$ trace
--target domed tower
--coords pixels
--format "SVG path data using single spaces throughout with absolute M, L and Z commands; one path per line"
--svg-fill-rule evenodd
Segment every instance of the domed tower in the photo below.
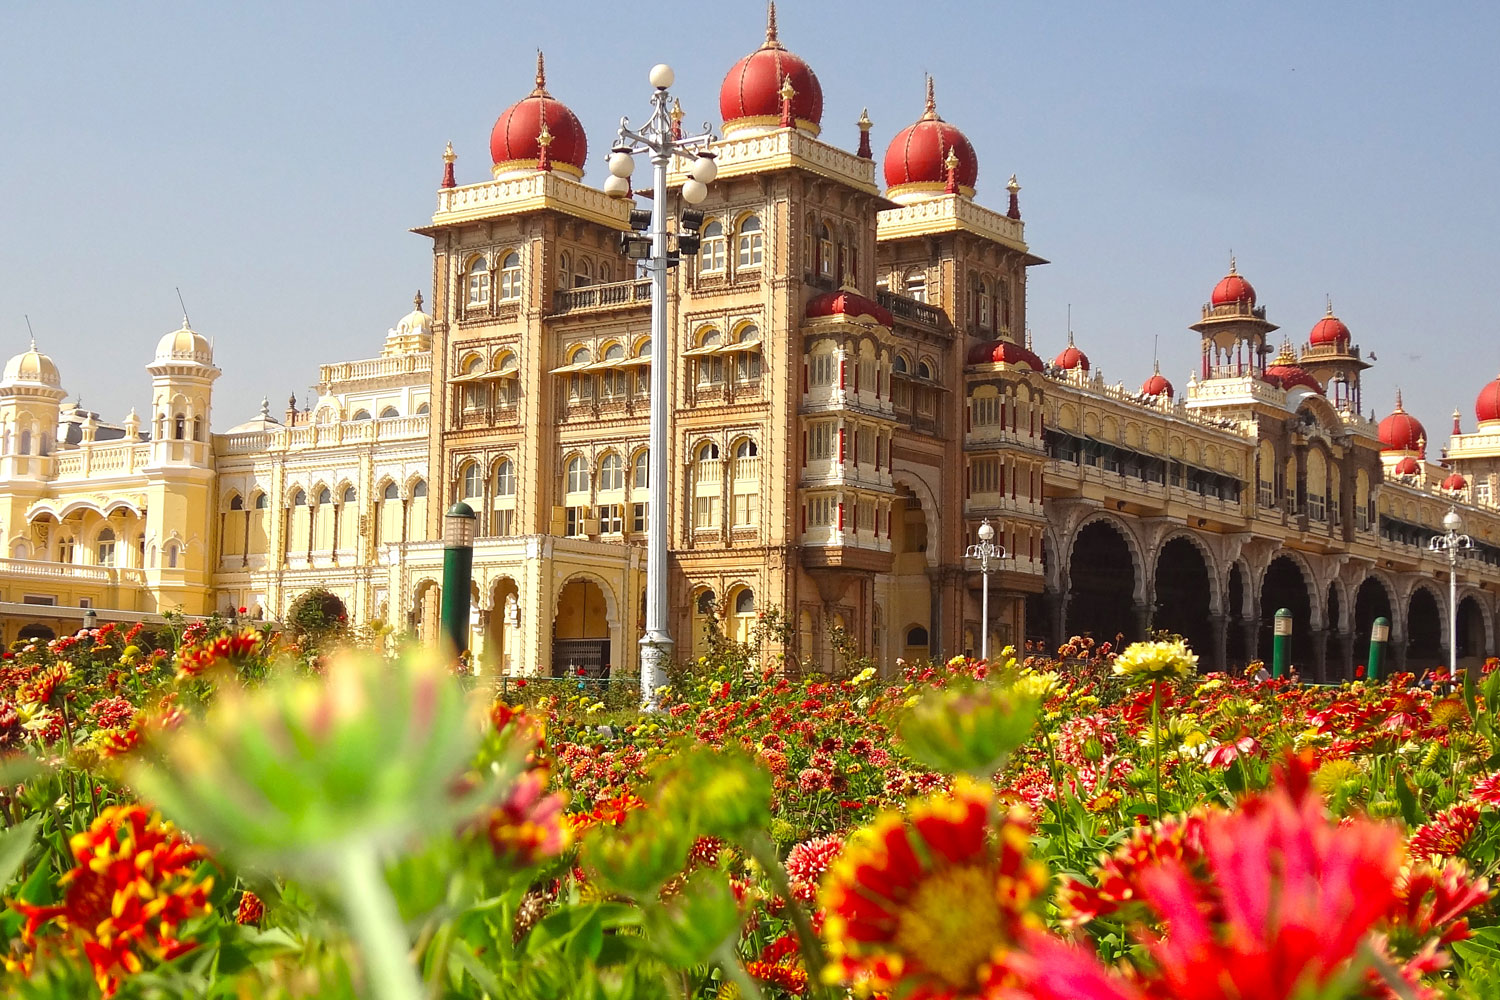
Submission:
M 1274 361 L 1265 371 L 1266 380 L 1289 392 L 1297 388 L 1304 388 L 1318 394 L 1324 394 L 1324 388 L 1317 378 L 1300 365 L 1289 342 L 1284 342 L 1282 349 Z
M 726 139 L 767 132 L 786 126 L 783 119 L 790 117 L 790 126 L 817 137 L 820 131 L 824 97 L 817 76 L 805 61 L 785 48 L 779 39 L 774 2 L 769 5 L 765 41 L 761 47 L 738 61 L 726 75 L 720 90 L 720 109 L 723 122 L 722 133 Z
M 576 115 L 566 105 L 552 97 L 546 86 L 544 56 L 538 51 L 534 89 L 528 96 L 506 108 L 497 119 L 491 134 L 492 176 L 497 180 L 531 174 L 544 167 L 581 180 L 587 155 L 587 137 Z
M 1092 366 L 1087 355 L 1075 345 L 1073 332 L 1069 330 L 1067 346 L 1056 357 L 1053 362 L 1053 370 L 1073 382 L 1082 382 L 1088 378 Z
M 1303 369 L 1322 384 L 1329 399 L 1339 409 L 1357 413 L 1361 410 L 1360 384 L 1362 371 L 1371 366 L 1362 357 L 1358 346 L 1352 344 L 1352 337 L 1346 324 L 1334 315 L 1330 301 L 1325 315 L 1311 329 L 1307 346 L 1301 351 L 1300 364 Z
M 1255 289 L 1247 280 L 1238 274 L 1235 261 L 1232 257 L 1229 271 L 1213 289 L 1209 302 L 1203 306 L 1201 320 L 1189 328 L 1200 333 L 1202 340 L 1202 375 L 1204 379 L 1262 376 L 1271 349 L 1267 341 L 1268 335 L 1279 327 L 1267 321 L 1265 306 L 1257 306 Z
M 1381 458 L 1386 466 L 1397 469 L 1399 475 L 1412 474 L 1425 461 L 1427 438 L 1423 424 L 1415 417 L 1404 410 L 1400 389 L 1396 393 L 1395 408 L 1387 417 L 1379 422 L 1377 431 L 1381 446 Z
M 423 296 L 419 290 L 414 297 L 414 309 L 400 320 L 396 326 L 389 331 L 381 355 L 387 357 L 429 352 L 432 345 L 433 322 L 431 316 L 423 311 Z
M 34 342 L 28 350 L 11 358 L 0 376 L 0 479 L 42 481 L 51 477 L 51 462 L 60 415 L 60 404 L 65 394 L 61 387 L 58 368 L 48 356 L 37 351 Z
M 149 437 L 152 444 L 152 465 L 209 469 L 211 465 L 210 420 L 212 385 L 221 372 L 214 364 L 212 347 L 208 339 L 190 328 L 185 316 L 181 328 L 164 335 L 158 343 L 153 361 L 146 367 L 152 378 L 152 413 Z
M 884 170 L 888 199 L 901 204 L 907 204 L 955 192 L 967 198 L 973 198 L 978 172 L 977 155 L 965 134 L 955 126 L 943 120 L 937 113 L 933 78 L 927 78 L 926 108 L 919 120 L 896 134 L 885 151 Z

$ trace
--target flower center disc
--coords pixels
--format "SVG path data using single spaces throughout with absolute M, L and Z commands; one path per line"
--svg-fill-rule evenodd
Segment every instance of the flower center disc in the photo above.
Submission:
M 995 896 L 994 874 L 984 867 L 968 866 L 945 869 L 926 878 L 905 905 L 893 940 L 909 963 L 922 965 L 951 987 L 977 986 L 979 969 L 991 960 L 1004 941 L 1001 910 Z

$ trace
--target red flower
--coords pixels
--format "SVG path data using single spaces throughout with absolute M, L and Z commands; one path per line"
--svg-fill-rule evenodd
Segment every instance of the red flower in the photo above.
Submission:
M 1500 770 L 1476 781 L 1471 791 L 1471 798 L 1476 802 L 1486 805 L 1500 807 Z
M 236 922 L 241 925 L 259 925 L 264 916 L 264 905 L 261 899 L 253 892 L 245 891 L 240 898 L 236 914 Z
M 1219 766 L 1227 768 L 1240 756 L 1256 753 L 1259 749 L 1259 743 L 1253 737 L 1244 736 L 1235 741 L 1219 743 L 1205 755 L 1204 762 L 1209 766 Z
M 1479 824 L 1480 810 L 1475 803 L 1460 803 L 1435 816 L 1432 821 L 1418 828 L 1410 837 L 1408 848 L 1413 858 L 1451 857 L 1459 853 L 1472 837 Z
M 843 837 L 837 834 L 830 834 L 802 842 L 792 847 L 787 856 L 785 866 L 796 898 L 810 903 L 816 898 L 818 885 L 825 872 L 843 850 L 844 842 Z
M 535 768 L 521 774 L 512 786 L 505 800 L 490 813 L 486 832 L 496 856 L 511 867 L 523 868 L 560 855 L 567 847 L 571 839 L 571 830 L 563 820 L 562 814 L 566 799 L 561 793 L 546 794 L 547 776 L 545 769 Z
M 77 864 L 58 881 L 65 894 L 62 903 L 40 907 L 14 900 L 10 905 L 25 917 L 21 938 L 33 949 L 44 926 L 50 923 L 79 946 L 93 968 L 96 981 L 105 996 L 113 996 L 125 976 L 142 970 L 146 960 L 167 961 L 191 950 L 196 944 L 179 940 L 176 933 L 185 919 L 212 911 L 208 899 L 212 878 L 194 882 L 194 871 L 205 852 L 181 837 L 173 826 L 138 805 L 107 807 L 87 832 L 75 835 L 69 844 Z

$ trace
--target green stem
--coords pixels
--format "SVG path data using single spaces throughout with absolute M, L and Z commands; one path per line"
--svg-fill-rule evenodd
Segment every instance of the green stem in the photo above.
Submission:
M 361 953 L 371 995 L 378 1000 L 422 1000 L 423 992 L 409 955 L 411 945 L 405 927 L 386 884 L 377 853 L 371 844 L 353 843 L 336 857 L 337 886 L 350 931 Z
M 1055 749 L 1050 730 L 1043 727 L 1043 731 L 1054 788 L 1054 810 L 1056 814 L 1062 841 L 1064 862 L 1071 866 L 1071 852 L 1066 822 L 1062 810 L 1062 791 Z
M 824 961 L 820 942 L 801 904 L 793 894 L 788 877 L 771 842 L 764 832 L 754 835 L 748 846 L 752 855 L 765 873 L 775 891 L 785 900 L 802 953 L 809 980 L 809 994 L 815 996 L 822 994 Z
M 756 982 L 744 969 L 733 947 L 726 941 L 715 950 L 715 957 L 725 974 L 733 980 L 739 991 L 739 995 L 747 1000 L 763 1000 L 763 996 Z
M 1160 710 L 1160 689 L 1158 683 L 1153 682 L 1152 700 L 1151 704 L 1152 714 L 1152 740 L 1154 764 L 1154 773 L 1156 796 L 1156 814 L 1159 819 L 1162 815 L 1163 809 L 1160 754 L 1160 741 L 1161 737 L 1159 720 Z

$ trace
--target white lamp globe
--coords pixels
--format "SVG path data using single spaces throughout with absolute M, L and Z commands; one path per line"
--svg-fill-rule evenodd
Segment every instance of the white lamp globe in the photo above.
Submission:
M 649 74 L 649 80 L 652 86 L 658 89 L 665 89 L 671 87 L 675 79 L 675 73 L 669 65 L 662 63 L 652 67 Z
M 692 177 L 704 184 L 710 183 L 717 177 L 717 168 L 714 156 L 710 154 L 702 154 L 695 161 L 690 171 Z
M 606 178 L 602 188 L 605 194 L 614 198 L 626 198 L 630 192 L 630 183 L 628 178 L 612 174 Z
M 978 536 L 981 542 L 989 542 L 993 540 L 995 533 L 993 526 L 987 521 L 980 525 L 978 529 Z
M 703 202 L 708 194 L 707 187 L 701 182 L 691 177 L 684 181 L 681 191 L 682 198 L 688 205 L 697 205 Z
M 1463 527 L 1463 522 L 1462 518 L 1455 509 L 1451 509 L 1443 518 L 1443 526 L 1446 531 L 1457 533 L 1461 531 Z
M 628 152 L 621 150 L 616 150 L 609 155 L 608 162 L 608 170 L 614 177 L 627 178 L 632 174 L 635 163 L 634 157 Z

